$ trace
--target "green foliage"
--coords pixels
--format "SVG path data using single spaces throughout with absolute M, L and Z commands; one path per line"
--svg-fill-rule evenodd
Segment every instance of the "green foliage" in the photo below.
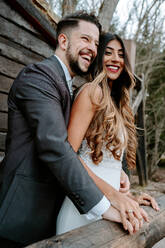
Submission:
M 165 68 L 165 49 L 163 52 L 163 47 L 165 46 L 164 39 L 164 17 L 161 12 L 163 8 L 163 1 L 159 0 L 156 1 L 152 0 L 148 1 L 144 0 L 137 0 L 139 1 L 134 1 L 132 7 L 129 12 L 129 16 L 127 21 L 123 24 L 122 29 L 120 26 L 120 34 L 123 38 L 128 39 L 133 39 L 136 43 L 136 62 L 135 71 L 138 76 L 143 78 L 145 86 L 146 91 L 145 106 L 145 112 L 146 114 L 145 123 L 147 138 L 147 157 L 149 176 L 151 176 L 158 164 L 161 156 L 165 150 Z M 115 21 L 112 26 L 115 26 Z
M 162 60 L 153 66 L 153 70 L 150 76 L 151 79 L 149 84 L 148 85 L 148 96 L 146 102 L 146 113 L 147 119 L 146 117 L 147 139 L 149 172 L 151 176 L 154 169 L 155 165 L 157 165 L 161 156 L 164 152 L 165 148 L 165 69 L 164 71 L 165 65 L 165 56 L 163 59 L 163 54 L 165 55 L 165 53 L 163 51 L 162 56 Z
M 147 144 L 147 148 L 149 172 L 150 176 L 157 165 L 162 154 L 165 150 L 165 69 L 165 50 L 163 50 L 165 45 L 164 30 L 164 25 L 165 21 L 164 14 L 162 11 L 165 1 L 163 0 L 133 0 L 128 3 L 128 18 L 124 23 L 120 23 L 119 18 L 115 13 L 109 28 L 110 32 L 116 33 L 125 39 L 133 39 L 136 43 L 136 59 L 135 72 L 139 77 L 143 77 L 147 94 L 145 101 Z M 53 0 L 46 0 L 59 10 L 57 14 L 62 15 L 69 9 L 85 9 L 89 11 L 94 11 L 99 16 L 100 7 L 104 0 L 91 0 L 93 1 L 85 0 L 75 0 L 71 1 L 61 0 L 57 1 Z M 118 13 L 122 15 L 124 13 Z

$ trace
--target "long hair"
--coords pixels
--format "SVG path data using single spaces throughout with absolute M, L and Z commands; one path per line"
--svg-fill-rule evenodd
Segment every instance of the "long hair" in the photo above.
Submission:
M 115 34 L 105 33 L 100 36 L 100 40 L 98 50 L 98 55 L 95 62 L 92 75 L 95 79 L 91 83 L 90 92 L 89 94 L 92 102 L 95 108 L 95 114 L 86 133 L 86 137 L 88 145 L 91 149 L 91 156 L 94 163 L 97 164 L 102 161 L 103 157 L 103 151 L 102 153 L 103 144 L 106 144 L 106 149 L 110 151 L 115 159 L 121 160 L 121 156 L 123 148 L 125 148 L 127 164 L 129 169 L 135 168 L 136 164 L 136 148 L 137 144 L 136 135 L 136 129 L 134 123 L 134 119 L 132 111 L 130 105 L 130 100 L 129 91 L 134 85 L 134 78 L 131 69 L 126 50 L 123 42 L 119 36 Z M 123 70 L 120 75 L 117 79 L 113 81 L 112 88 L 110 88 L 108 80 L 103 64 L 103 59 L 107 45 L 111 40 L 115 40 L 119 41 L 122 47 L 124 56 L 124 66 Z M 101 98 L 96 100 L 96 90 L 101 87 L 102 94 Z

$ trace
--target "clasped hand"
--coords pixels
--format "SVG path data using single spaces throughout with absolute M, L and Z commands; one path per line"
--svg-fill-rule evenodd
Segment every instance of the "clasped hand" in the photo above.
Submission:
M 120 192 L 114 189 L 112 190 L 111 188 L 111 193 L 106 197 L 110 200 L 111 204 L 111 207 L 103 214 L 103 218 L 106 219 L 117 222 L 122 223 L 125 230 L 128 230 L 129 233 L 132 234 L 136 232 L 142 227 L 143 223 L 143 221 L 149 222 L 149 219 L 147 214 L 144 209 L 141 208 L 140 205 L 150 205 L 157 211 L 159 211 L 159 208 L 154 198 L 149 195 L 144 193 L 140 194 L 140 196 L 133 196 L 129 191 L 130 184 L 128 176 L 127 176 L 123 170 L 122 170 L 121 174 L 120 183 Z
M 141 228 L 143 224 L 143 220 L 149 222 L 148 216 L 146 212 L 141 208 L 140 207 L 138 203 L 126 195 L 116 191 L 111 198 L 111 207 L 103 214 L 103 218 L 106 219 L 117 222 L 122 223 L 125 230 L 128 230 L 130 234 L 132 234 L 136 232 Z

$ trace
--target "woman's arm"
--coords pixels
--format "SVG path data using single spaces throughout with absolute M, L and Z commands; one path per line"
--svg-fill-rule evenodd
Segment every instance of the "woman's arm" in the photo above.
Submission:
M 153 206 L 151 207 L 157 211 L 159 211 L 160 210 L 158 205 L 156 201 L 153 197 L 148 194 L 144 193 L 143 192 L 139 194 L 135 194 L 135 195 L 130 192 L 129 191 L 128 195 L 130 198 L 138 202 L 140 204 L 138 205 Z
M 90 84 L 88 84 L 80 93 L 75 100 L 73 104 L 68 127 L 68 140 L 73 148 L 76 153 L 80 146 L 88 128 L 90 124 L 95 113 L 95 110 L 92 104 L 89 96 Z M 127 224 L 127 214 L 129 209 L 133 210 L 134 216 L 136 216 L 140 223 L 142 219 L 148 220 L 147 214 L 139 208 L 139 204 L 130 198 L 114 189 L 113 187 L 104 181 L 99 177 L 98 177 L 89 169 L 85 163 L 81 160 L 83 165 L 97 186 L 110 201 L 113 206 L 120 211 L 122 222 L 126 230 Z M 96 101 L 100 99 L 102 95 L 101 87 L 98 87 L 96 91 Z M 132 214 L 128 214 L 128 218 L 133 222 L 133 218 Z
M 71 115 L 70 113 L 70 118 L 68 126 L 68 140 L 72 146 L 72 147 L 76 153 L 77 152 L 85 136 L 87 130 L 90 124 L 95 113 L 95 111 L 92 103 L 91 102 L 89 95 L 90 88 L 90 84 L 87 84 L 84 88 L 79 94 L 76 98 L 72 106 Z M 99 94 L 101 97 L 101 89 L 98 88 L 96 97 L 99 98 Z

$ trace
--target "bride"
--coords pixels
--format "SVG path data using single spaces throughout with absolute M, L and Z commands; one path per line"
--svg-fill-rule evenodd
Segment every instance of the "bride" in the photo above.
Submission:
M 117 190 L 120 188 L 120 178 L 122 170 L 122 157 L 125 150 L 127 163 L 129 169 L 135 168 L 136 164 L 136 148 L 137 144 L 136 137 L 136 129 L 134 123 L 134 119 L 131 108 L 129 104 L 129 91 L 134 85 L 134 79 L 130 67 L 127 54 L 122 40 L 117 35 L 109 33 L 103 33 L 100 38 L 97 60 L 93 72 L 95 79 L 90 83 L 84 85 L 78 93 L 73 104 L 68 130 L 68 139 L 73 148 L 79 155 L 82 163 L 99 188 L 99 184 L 91 174 L 91 171 L 100 178 Z M 57 219 L 56 232 L 60 234 L 90 223 L 97 219 L 91 220 L 89 215 L 81 215 L 68 197 L 65 198 Z M 133 225 L 128 218 L 126 225 L 130 234 L 139 230 L 142 225 L 136 218 Z M 111 221 L 122 222 L 120 212 L 111 205 L 111 214 L 109 218 Z M 157 205 L 153 198 L 145 195 L 147 201 L 152 204 L 153 208 L 158 209 Z M 147 216 L 143 211 L 143 218 L 147 221 Z M 133 215 L 131 212 L 127 215 Z

